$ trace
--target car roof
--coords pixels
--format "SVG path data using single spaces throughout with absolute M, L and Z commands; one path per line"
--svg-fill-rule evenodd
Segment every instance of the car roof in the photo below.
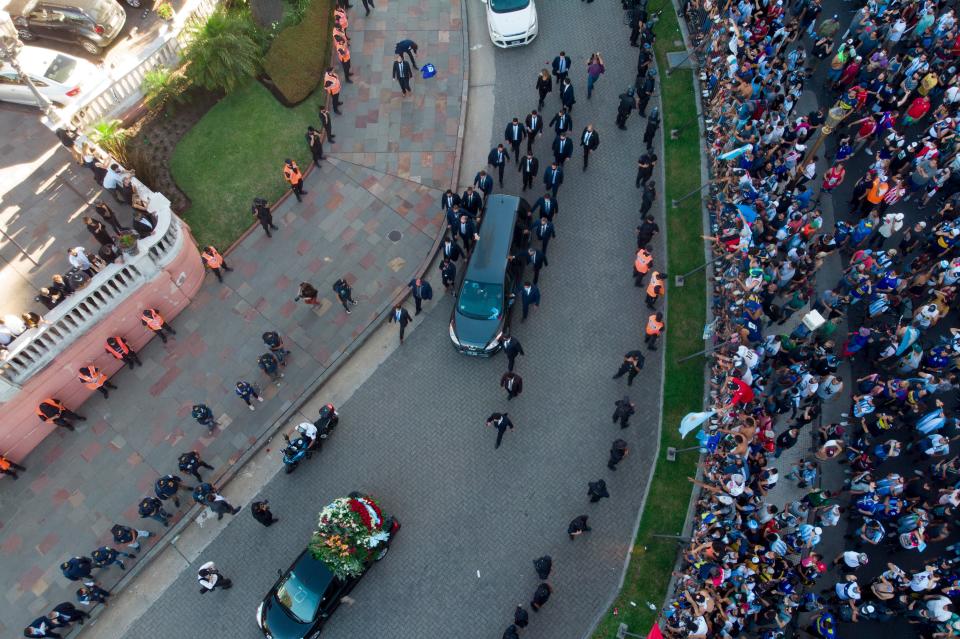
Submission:
M 487 206 L 479 233 L 479 238 L 464 275 L 465 279 L 488 283 L 502 283 L 507 258 L 510 254 L 518 210 L 524 203 L 522 199 L 516 196 L 497 194 L 488 197 Z

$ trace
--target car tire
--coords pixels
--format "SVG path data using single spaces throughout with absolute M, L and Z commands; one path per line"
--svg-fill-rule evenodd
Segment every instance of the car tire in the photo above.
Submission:
M 17 31 L 19 39 L 25 42 L 36 40 L 36 36 L 25 27 L 17 27 Z
M 375 561 L 379 561 L 385 557 L 388 554 L 390 546 L 386 545 L 381 551 L 377 553 L 375 557 Z
M 125 3 L 129 6 L 133 8 L 139 8 L 141 5 L 141 0 L 125 0 Z
M 293 464 L 287 464 L 284 469 L 286 474 L 290 474 L 294 471 L 295 467 Z
M 102 49 L 97 44 L 90 40 L 81 39 L 79 43 L 81 47 L 88 53 L 92 55 L 99 55 L 102 53 Z

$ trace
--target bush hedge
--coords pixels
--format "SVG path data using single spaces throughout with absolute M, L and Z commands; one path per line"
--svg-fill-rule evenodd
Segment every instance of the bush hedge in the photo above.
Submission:
M 288 106 L 296 105 L 306 99 L 316 88 L 330 62 L 330 53 L 333 0 L 313 0 L 306 9 L 301 23 L 283 29 L 273 41 L 263 61 L 263 68 L 275 93 Z

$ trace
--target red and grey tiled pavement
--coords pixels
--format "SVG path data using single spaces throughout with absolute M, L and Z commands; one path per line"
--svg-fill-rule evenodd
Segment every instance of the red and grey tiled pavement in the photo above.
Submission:
M 136 505 L 162 473 L 175 472 L 178 454 L 194 448 L 216 467 L 215 478 L 239 458 L 364 331 L 403 288 L 432 248 L 443 221 L 437 203 L 455 173 L 464 63 L 459 1 L 421 0 L 415 3 L 379 0 L 376 13 L 366 20 L 354 9 L 350 27 L 356 83 L 345 85 L 343 115 L 334 117 L 335 145 L 326 145 L 330 159 L 307 177 L 304 203 L 288 197 L 274 213 L 280 229 L 270 240 L 257 227 L 226 258 L 233 270 L 222 285 L 210 274 L 194 301 L 173 323 L 178 333 L 166 346 L 155 339 L 140 352 L 144 366 L 118 373 L 113 380 L 119 388 L 106 400 L 98 396 L 81 407 L 89 419 L 74 432 L 55 432 L 24 461 L 28 468 L 19 481 L 0 480 L 0 573 L 5 576 L 0 607 L 0 634 L 12 633 L 59 601 L 73 600 L 76 586 L 60 576 L 59 563 L 75 554 L 86 554 L 109 541 L 109 529 L 116 521 L 161 533 L 161 525 L 137 518 Z M 431 61 L 439 70 L 436 79 L 414 81 L 414 95 L 402 100 L 390 76 L 394 43 L 409 36 L 422 46 L 418 64 Z M 264 349 L 260 336 L 266 330 L 279 330 L 293 352 L 281 388 L 266 383 L 255 362 Z M 239 378 L 259 382 L 267 400 L 251 413 L 232 390 Z M 222 429 L 211 438 L 189 415 L 192 404 L 206 402 L 220 419 Z M 330 286 L 342 276 L 352 283 L 358 304 L 348 316 L 338 304 Z M 309 307 L 293 301 L 299 281 L 311 281 L 323 295 L 321 306 Z M 122 571 L 117 566 L 94 574 L 108 588 L 120 578 Z M 419 30 L 407 32 L 393 28 L 397 24 L 418 24 Z

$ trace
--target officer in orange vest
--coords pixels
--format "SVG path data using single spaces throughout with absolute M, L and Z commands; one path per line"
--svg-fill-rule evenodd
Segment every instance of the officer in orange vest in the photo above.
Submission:
M 138 355 L 127 343 L 121 336 L 111 336 L 106 339 L 105 350 L 114 357 L 127 363 L 132 370 L 136 364 L 142 366 L 142 362 L 139 359 Z
M 653 271 L 650 281 L 646 289 L 646 304 L 648 308 L 653 309 L 657 299 L 665 293 L 664 285 L 666 274 L 662 274 L 656 271 Z
M 25 467 L 12 461 L 0 453 L 0 475 L 10 475 L 14 480 L 18 480 L 18 473 L 15 471 L 26 471 Z
M 634 265 L 634 279 L 636 287 L 641 287 L 647 273 L 648 273 L 653 261 L 653 256 L 649 250 L 649 246 L 645 246 L 637 250 Z
M 645 328 L 645 342 L 649 350 L 657 350 L 656 345 L 657 338 L 660 336 L 664 328 L 663 317 L 662 312 L 657 312 L 649 316 Z
M 339 108 L 341 104 L 339 95 L 341 87 L 341 81 L 335 72 L 334 67 L 328 67 L 324 75 L 324 88 L 332 100 L 332 106 L 335 114 L 341 114 Z
M 334 12 L 334 24 L 339 28 L 344 31 L 348 28 L 348 21 L 346 11 L 341 7 L 337 7 Z
M 95 390 L 99 390 L 106 399 L 109 395 L 107 388 L 117 390 L 117 387 L 110 382 L 105 374 L 98 368 L 90 364 L 79 369 L 79 380 L 90 389 Z
M 296 162 L 288 158 L 285 161 L 283 171 L 284 178 L 289 184 L 298 201 L 302 202 L 302 195 L 307 194 L 303 189 L 303 176 Z
M 201 254 L 205 266 L 211 270 L 216 276 L 219 282 L 223 283 L 221 269 L 229 272 L 233 270 L 226 263 L 222 255 L 212 246 L 206 246 Z
M 154 332 L 161 339 L 164 344 L 168 341 L 164 332 L 175 335 L 176 331 L 167 323 L 157 309 L 147 308 L 141 313 L 141 323 L 149 330 Z
M 865 199 L 866 206 L 857 207 L 866 215 L 882 202 L 884 197 L 889 189 L 888 179 L 885 175 L 875 178 L 875 179 L 865 195 Z
M 338 58 L 341 63 L 345 78 L 343 79 L 347 83 L 352 83 L 352 76 L 350 68 L 350 50 L 345 42 L 336 42 L 336 51 Z
M 86 417 L 80 415 L 70 410 L 57 398 L 48 398 L 39 403 L 36 413 L 40 420 L 46 423 L 51 423 L 66 428 L 72 432 L 75 428 L 68 420 L 73 420 L 86 421 Z

